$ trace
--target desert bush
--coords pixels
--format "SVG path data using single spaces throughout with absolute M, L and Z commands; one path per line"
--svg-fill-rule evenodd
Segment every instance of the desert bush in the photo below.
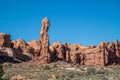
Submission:
M 55 78 L 58 79 L 60 78 L 60 75 L 56 75 Z
M 54 63 L 53 68 L 57 68 L 57 65 L 55 64 Z
M 67 72 L 69 73 L 66 75 L 67 80 L 68 79 L 70 78 L 70 79 L 74 77 L 75 73 L 72 71 L 71 72 Z
M 50 70 L 51 68 L 50 69 L 49 65 L 45 65 L 44 68 L 44 70 Z
M 93 67 L 88 67 L 86 75 L 95 75 L 96 73 L 96 69 Z
M 40 73 L 39 75 L 40 79 L 38 80 L 47 80 L 52 77 L 47 73 L 45 71 L 44 73 Z
M 4 73 L 2 65 L 0 63 L 0 79 L 4 74 Z
M 9 77 L 5 77 L 0 80 L 10 80 Z
M 8 79 L 10 78 L 6 77 L 3 78 L 4 73 L 3 68 L 3 67 L 0 63 L 0 80 L 10 80 Z
M 100 70 L 96 71 L 96 74 L 105 74 L 105 71 L 103 70 Z

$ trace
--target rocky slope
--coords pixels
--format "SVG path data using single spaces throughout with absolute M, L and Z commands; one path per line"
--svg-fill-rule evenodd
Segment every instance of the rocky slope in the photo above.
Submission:
M 4 78 L 9 78 L 11 80 L 120 80 L 120 66 L 117 65 L 113 66 L 92 66 L 80 65 L 75 64 L 77 65 L 75 65 L 71 63 L 68 63 L 64 61 L 59 61 L 47 64 L 42 64 L 44 65 L 35 64 L 39 62 L 37 60 L 37 62 L 33 60 L 32 60 L 28 62 L 24 62 L 17 64 L 9 63 L 5 63 L 3 64 L 3 68 L 5 73 L 3 77 Z
M 92 45 L 87 47 L 80 44 L 71 44 L 65 43 L 65 44 L 58 42 L 54 42 L 53 45 L 50 45 L 49 42 L 49 38 L 48 31 L 50 24 L 48 19 L 46 18 L 45 17 L 42 21 L 42 28 L 40 33 L 41 39 L 42 40 L 34 40 L 30 42 L 25 42 L 25 41 L 21 39 L 13 41 L 11 41 L 10 36 L 9 34 L 1 33 L 0 36 L 0 62 L 10 61 L 15 62 L 20 60 L 24 61 L 28 61 L 34 58 L 34 59 L 39 61 L 40 64 L 43 64 L 52 62 L 60 60 L 68 62 L 71 62 L 75 64 L 86 65 L 103 66 L 107 65 L 111 65 L 120 64 L 120 44 L 118 40 L 116 40 L 113 42 L 102 42 L 97 46 Z

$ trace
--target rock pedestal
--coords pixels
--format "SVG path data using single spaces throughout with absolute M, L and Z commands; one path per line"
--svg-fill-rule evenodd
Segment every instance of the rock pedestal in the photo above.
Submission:
M 41 39 L 41 47 L 42 45 L 39 57 L 40 63 L 50 63 L 52 58 L 51 59 L 51 54 L 49 48 L 50 45 L 49 42 L 48 30 L 50 25 L 49 20 L 46 18 L 45 17 L 42 21 L 42 28 L 40 33 Z

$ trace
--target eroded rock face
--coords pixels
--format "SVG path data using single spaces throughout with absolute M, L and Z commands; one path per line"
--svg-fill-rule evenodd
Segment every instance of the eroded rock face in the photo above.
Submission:
M 34 49 L 34 53 L 36 60 L 38 58 L 41 51 L 42 45 L 41 46 L 41 41 L 39 40 L 34 40 L 30 42 L 28 42 L 28 44 L 29 46 Z
M 100 65 L 101 64 L 100 59 L 101 59 L 100 52 L 100 48 L 98 46 L 97 48 L 87 49 L 82 51 L 83 57 L 84 57 L 83 60 L 83 64 L 88 65 L 93 65 L 91 64 L 96 65 Z
M 18 63 L 20 61 L 28 61 L 33 59 L 31 57 L 24 54 L 20 51 L 16 49 L 8 47 L 1 47 L 0 50 L 0 63 L 7 62 L 11 62 L 16 63 L 17 62 Z
M 67 50 L 67 55 L 70 56 L 70 61 L 67 62 L 70 62 L 72 61 L 74 63 L 79 63 L 80 58 L 79 60 L 80 56 L 80 49 L 79 44 L 70 44 L 66 45 L 69 46 L 67 48 L 68 52 Z M 68 58 L 69 60 L 69 57 Z
M 52 46 L 53 46 L 55 50 L 55 54 L 58 59 L 61 60 L 66 60 L 66 55 L 65 48 L 64 44 L 63 44 L 59 42 L 54 42 Z
M 92 45 L 87 47 L 80 44 L 69 44 L 65 43 L 65 44 L 58 42 L 54 42 L 53 45 L 50 45 L 49 42 L 49 38 L 48 31 L 50 24 L 48 19 L 46 18 L 45 17 L 42 21 L 42 26 L 40 34 L 41 38 L 41 40 L 34 40 L 30 42 L 27 43 L 23 40 L 22 39 L 16 40 L 11 43 L 10 36 L 11 35 L 2 33 L 0 35 L 0 61 L 1 63 L 1 59 L 9 61 L 11 59 L 19 59 L 25 61 L 31 60 L 33 57 L 37 60 L 42 64 L 49 63 L 53 61 L 63 60 L 69 62 L 71 62 L 75 64 L 86 65 L 102 66 L 109 65 L 120 64 L 120 44 L 118 40 L 116 40 L 113 42 L 101 42 L 98 46 Z
M 109 61 L 108 63 L 109 59 L 109 54 L 107 53 L 109 53 L 107 48 L 108 44 L 107 42 L 101 42 L 99 47 L 101 51 L 101 65 L 103 66 L 108 65 Z
M 58 57 L 57 57 L 55 48 L 53 46 L 49 46 L 49 48 L 51 55 L 52 61 L 57 61 L 58 59 Z
M 48 19 L 46 18 L 45 17 L 42 21 L 42 26 L 40 34 L 41 38 L 41 44 L 42 46 L 41 51 L 39 55 L 40 64 L 41 63 L 50 63 L 52 61 L 51 54 L 49 48 L 50 44 L 49 43 L 49 38 L 48 31 L 50 24 Z
M 18 40 L 16 40 L 12 42 L 12 47 L 16 49 L 17 50 L 18 50 L 24 54 L 30 56 L 28 57 L 33 57 L 34 53 L 34 49 L 29 46 L 24 40 L 20 39 Z
M 1 33 L 0 34 L 0 47 L 11 47 L 11 43 L 10 36 L 9 34 Z
M 120 44 L 118 40 L 116 40 L 114 41 L 115 47 L 115 51 L 117 59 L 116 60 L 117 63 L 120 64 Z
M 115 63 L 117 62 L 113 59 L 115 59 L 116 54 L 114 54 L 114 51 L 117 51 L 112 49 L 111 48 L 110 46 L 114 47 L 112 46 L 114 45 L 111 45 L 113 43 L 108 44 L 110 43 L 104 42 L 100 43 L 98 47 L 97 45 L 97 47 L 93 45 L 88 47 L 78 44 L 63 44 L 59 42 L 54 42 L 52 46 L 50 46 L 50 50 L 53 56 L 51 57 L 53 58 L 57 58 L 59 60 L 63 60 L 68 62 L 72 62 L 76 64 L 89 65 L 99 66 L 103 66 L 107 65 L 112 61 L 110 60 L 114 60 L 112 62 L 116 62 Z M 111 53 L 109 52 L 112 50 L 114 50 Z M 112 55 L 112 57 L 115 57 L 113 58 L 111 58 L 110 55 Z M 117 42 L 116 45 L 118 44 Z M 118 55 L 119 57 L 119 52 Z
M 29 46 L 29 48 L 28 48 L 26 43 L 22 40 L 13 41 L 13 43 L 11 43 L 10 35 L 8 34 L 1 33 L 0 36 L 0 63 L 7 62 L 13 62 L 26 61 L 31 60 L 33 57 L 32 52 Z M 29 52 L 31 53 L 26 53 Z M 18 60 L 20 61 L 17 61 Z
M 108 54 L 109 52 L 108 56 L 109 60 L 109 64 L 116 64 L 116 60 L 117 56 L 116 58 L 115 46 L 114 43 L 108 43 L 107 48 Z
M 67 60 L 71 60 L 67 62 L 71 62 L 72 61 L 73 63 L 75 63 L 75 64 L 78 63 L 78 64 L 84 64 L 83 59 L 84 57 L 83 57 L 83 53 L 82 52 L 84 50 L 88 49 L 89 47 L 85 47 L 86 46 L 80 45 L 80 44 L 67 44 L 67 52 L 66 52 L 66 56 L 68 56 L 68 57 L 66 57 Z M 70 56 L 70 57 L 69 57 Z

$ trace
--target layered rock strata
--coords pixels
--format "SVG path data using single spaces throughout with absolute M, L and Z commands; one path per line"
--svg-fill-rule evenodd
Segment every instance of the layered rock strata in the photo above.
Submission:
M 39 63 L 43 64 L 52 62 L 56 61 L 61 60 L 68 62 L 71 62 L 75 64 L 86 65 L 102 66 L 109 65 L 113 65 L 120 64 L 120 42 L 117 40 L 116 40 L 113 42 L 102 42 L 97 46 L 92 45 L 90 46 L 84 46 L 80 44 L 71 44 L 65 43 L 65 44 L 58 42 L 54 42 L 53 45 L 50 45 L 49 42 L 49 38 L 48 31 L 50 24 L 48 19 L 46 18 L 45 17 L 42 21 L 42 26 L 40 34 L 41 40 L 34 40 L 30 42 L 25 42 L 25 41 L 21 39 L 13 41 L 11 41 L 10 36 L 11 35 L 2 33 L 0 35 L 0 61 L 4 59 L 7 61 L 11 60 L 5 57 L 7 56 L 11 58 L 14 58 L 19 59 L 25 61 L 30 60 L 34 58 L 39 61 Z

